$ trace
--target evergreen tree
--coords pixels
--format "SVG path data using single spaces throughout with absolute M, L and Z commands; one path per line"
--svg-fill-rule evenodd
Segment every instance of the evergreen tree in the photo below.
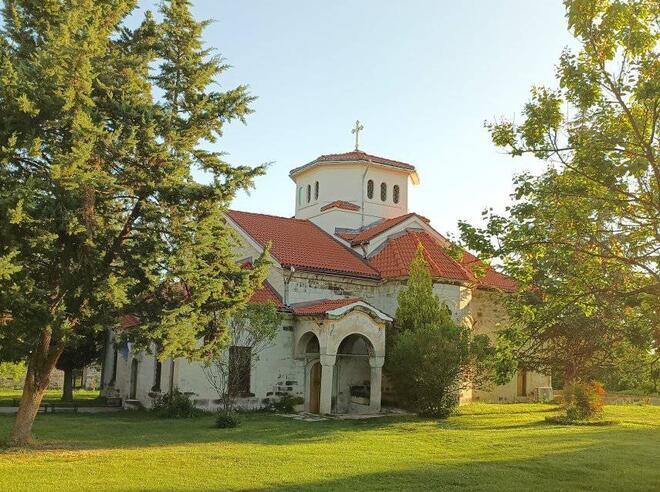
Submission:
M 457 323 L 451 318 L 448 307 L 433 293 L 433 282 L 427 263 L 423 246 L 419 244 L 414 258 L 411 263 L 406 287 L 400 292 L 395 322 L 396 331 L 389 333 L 386 370 L 396 390 L 399 403 L 421 415 L 442 418 L 447 418 L 458 405 L 460 392 L 463 388 L 486 386 L 493 378 L 494 350 L 486 334 L 473 336 L 469 327 Z
M 451 322 L 449 310 L 445 304 L 440 302 L 439 298 L 433 291 L 433 282 L 425 255 L 425 251 L 421 243 L 417 247 L 416 256 L 411 263 L 406 287 L 398 293 L 398 305 L 395 317 L 397 332 L 401 332 L 409 330 L 416 330 L 424 326 L 445 324 Z
M 53 368 L 64 350 L 72 346 L 84 327 L 98 329 L 116 324 L 121 314 L 134 313 L 141 323 L 128 334 L 139 349 L 159 345 L 161 357 L 200 357 L 223 349 L 227 320 L 233 311 L 243 305 L 266 274 L 267 257 L 255 262 L 253 269 L 243 269 L 234 262 L 232 251 L 237 242 L 222 214 L 238 190 L 248 188 L 264 168 L 231 167 L 218 152 L 204 151 L 203 144 L 214 143 L 221 136 L 224 123 L 247 116 L 252 98 L 243 86 L 222 93 L 213 87 L 227 67 L 202 44 L 201 35 L 206 23 L 193 20 L 188 1 L 174 0 L 162 2 L 160 24 L 148 13 L 140 26 L 131 31 L 122 23 L 135 7 L 134 0 L 96 0 L 37 2 L 26 0 L 4 0 L 0 38 L 0 194 L 0 360 L 28 360 L 23 396 L 9 442 L 20 446 L 30 441 L 32 424 Z M 207 173 L 211 182 L 203 185 L 192 178 L 195 168 Z

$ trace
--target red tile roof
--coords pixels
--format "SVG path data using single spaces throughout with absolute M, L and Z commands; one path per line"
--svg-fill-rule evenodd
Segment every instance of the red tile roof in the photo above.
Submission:
M 331 300 L 327 299 L 318 300 L 305 303 L 301 303 L 293 305 L 291 307 L 292 312 L 297 315 L 316 315 L 325 313 L 329 311 L 362 301 L 363 299 L 355 297 L 353 298 Z
M 411 217 L 414 216 L 421 218 L 424 222 L 428 223 L 430 220 L 415 213 L 406 214 L 381 221 L 369 226 L 362 230 L 357 232 L 341 231 L 335 234 L 353 245 L 357 245 L 367 243 L 373 238 L 397 225 Z
M 412 165 L 407 163 L 368 154 L 362 151 L 353 151 L 344 153 L 321 155 L 316 159 L 302 166 L 295 168 L 290 171 L 290 177 L 305 169 L 320 163 L 333 162 L 370 162 L 409 171 L 415 172 L 415 167 Z
M 254 240 L 262 246 L 272 241 L 270 253 L 282 266 L 291 266 L 302 269 L 369 278 L 378 278 L 378 273 L 355 252 L 343 245 L 309 220 L 289 218 L 245 212 L 233 211 L 228 211 L 227 215 Z
M 120 316 L 119 325 L 120 323 L 119 330 L 127 330 L 136 326 L 140 325 L 140 319 L 136 316 L 132 314 L 129 314 Z
M 461 281 L 471 281 L 475 278 L 448 254 L 435 238 L 425 231 L 409 231 L 402 235 L 389 239 L 383 249 L 369 259 L 369 263 L 378 271 L 383 278 L 389 278 L 404 277 L 408 275 L 410 265 L 415 256 L 418 244 L 423 244 L 425 257 L 429 265 L 430 272 L 433 277 Z
M 277 292 L 268 281 L 265 281 L 262 287 L 254 291 L 249 301 L 249 302 L 254 303 L 261 303 L 272 302 L 279 309 L 285 308 L 283 302 L 280 296 Z
M 332 202 L 321 207 L 320 211 L 325 211 L 332 208 L 336 208 L 353 211 L 358 211 L 361 207 L 355 204 L 345 201 L 341 200 L 337 200 Z
M 336 274 L 377 279 L 406 277 L 419 243 L 425 247 L 425 255 L 433 276 L 450 280 L 476 282 L 480 287 L 514 291 L 517 287 L 517 282 L 490 267 L 484 276 L 477 278 L 472 269 L 479 260 L 467 251 L 459 263 L 447 253 L 446 246 L 429 232 L 418 230 L 410 230 L 389 239 L 379 251 L 366 262 L 357 253 L 341 244 L 310 221 L 245 212 L 229 211 L 228 216 L 259 244 L 265 246 L 270 240 L 272 256 L 284 266 Z M 336 234 L 355 245 L 365 242 L 416 214 L 411 213 L 380 222 L 358 233 L 339 232 Z M 272 301 L 279 307 L 283 307 L 283 301 L 269 283 L 265 283 L 263 287 L 255 292 L 251 300 L 255 302 Z
M 518 285 L 515 280 L 497 271 L 491 267 L 489 267 L 484 275 L 477 279 L 480 285 L 487 288 L 493 288 L 513 292 L 518 289 Z M 470 273 L 474 274 L 473 267 L 481 263 L 479 259 L 470 253 L 466 251 L 461 259 L 461 263 Z

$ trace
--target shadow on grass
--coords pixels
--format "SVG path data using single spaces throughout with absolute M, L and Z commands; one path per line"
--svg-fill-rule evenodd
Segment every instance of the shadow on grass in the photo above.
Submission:
M 308 422 L 267 414 L 246 414 L 241 417 L 241 426 L 230 429 L 221 429 L 214 426 L 215 416 L 207 415 L 186 419 L 174 419 L 160 418 L 143 411 L 96 414 L 63 414 L 39 415 L 33 428 L 35 437 L 34 449 L 46 450 L 63 449 L 101 449 L 151 447 L 186 444 L 223 442 L 252 443 L 271 445 L 284 445 L 325 440 L 330 434 L 370 431 L 414 419 L 414 417 L 386 417 L 364 420 L 349 420 L 329 419 L 322 421 Z M 13 416 L 0 416 L 0 443 L 8 435 L 13 421 Z
M 526 458 L 511 458 L 503 457 L 490 460 L 468 460 L 457 463 L 447 462 L 406 469 L 398 469 L 328 478 L 319 477 L 316 481 L 301 483 L 284 483 L 245 489 L 252 491 L 375 491 L 394 490 L 398 491 L 457 490 L 485 491 L 516 490 L 552 491 L 595 490 L 657 491 L 660 483 L 660 469 L 654 466 L 654 457 L 651 452 L 637 453 L 622 459 L 613 459 L 613 452 L 616 448 L 615 435 L 606 442 L 603 435 L 602 440 L 591 447 L 577 450 L 568 450 Z
M 340 442 L 359 437 L 356 433 L 369 432 L 386 432 L 392 435 L 410 434 L 412 439 L 423 439 L 430 433 L 441 431 L 434 439 L 449 437 L 454 440 L 475 439 L 488 442 L 490 433 L 501 436 L 512 430 L 511 437 L 519 445 L 537 446 L 541 439 L 544 445 L 560 445 L 566 438 L 577 439 L 588 435 L 590 439 L 600 433 L 613 442 L 625 442 L 632 429 L 628 428 L 584 428 L 574 427 L 568 435 L 560 429 L 566 426 L 548 424 L 541 416 L 533 416 L 523 422 L 514 414 L 511 418 L 495 419 L 487 414 L 473 414 L 471 419 L 456 417 L 443 421 L 406 416 L 398 416 L 361 420 L 345 420 L 331 419 L 313 422 L 308 422 L 266 414 L 247 414 L 242 417 L 242 425 L 233 429 L 219 429 L 214 427 L 214 417 L 210 415 L 188 419 L 162 419 L 146 412 L 123 412 L 110 414 L 59 414 L 38 416 L 34 428 L 37 446 L 43 450 L 66 449 L 129 449 L 216 443 L 250 443 L 271 446 L 280 446 L 328 441 Z M 14 418 L 2 416 L 0 420 L 0 438 L 7 436 Z M 525 429 L 534 429 L 534 433 L 524 433 Z M 643 428 L 642 432 L 658 432 Z M 385 436 L 383 444 L 387 444 Z

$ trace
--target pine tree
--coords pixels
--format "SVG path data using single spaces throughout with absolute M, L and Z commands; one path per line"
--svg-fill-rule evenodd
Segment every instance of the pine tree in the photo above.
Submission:
M 148 13 L 140 26 L 131 31 L 122 23 L 135 7 L 133 0 L 88 0 L 40 3 L 26 0 L 5 0 L 0 35 L 0 186 L 0 360 L 27 360 L 27 372 L 22 399 L 9 443 L 22 446 L 30 440 L 32 424 L 53 369 L 61 354 L 83 333 L 114 326 L 123 313 L 137 314 L 141 324 L 128 334 L 139 348 L 159 347 L 161 357 L 200 357 L 222 349 L 229 315 L 244 304 L 266 273 L 267 253 L 249 270 L 236 265 L 231 251 L 237 242 L 222 215 L 237 191 L 251 186 L 253 178 L 263 172 L 263 167 L 229 166 L 219 153 L 202 149 L 203 144 L 217 141 L 226 122 L 247 116 L 252 99 L 244 85 L 223 93 L 211 88 L 227 67 L 202 44 L 201 36 L 206 23 L 193 20 L 188 1 L 163 1 L 160 24 Z M 193 169 L 205 171 L 211 178 L 207 185 L 193 180 Z

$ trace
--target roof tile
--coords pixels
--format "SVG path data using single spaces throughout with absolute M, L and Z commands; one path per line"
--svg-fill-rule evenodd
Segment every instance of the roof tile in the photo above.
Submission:
M 429 222 L 429 219 L 414 213 L 409 213 L 403 215 L 380 221 L 368 226 L 360 231 L 341 231 L 336 233 L 337 236 L 351 243 L 351 245 L 357 245 L 367 243 L 372 239 L 404 221 L 413 216 L 417 216 L 427 223 Z
M 279 309 L 285 308 L 283 302 L 280 296 L 277 292 L 268 281 L 265 281 L 261 288 L 255 290 L 252 295 L 249 301 L 251 303 L 259 304 L 261 303 L 272 302 Z
M 410 265 L 415 256 L 418 244 L 422 244 L 427 262 L 432 276 L 459 281 L 469 281 L 474 279 L 472 275 L 450 256 L 439 242 L 426 231 L 409 231 L 402 235 L 389 239 L 383 249 L 369 259 L 370 264 L 380 273 L 383 278 L 389 278 L 404 277 L 408 275 Z
M 322 155 L 310 162 L 302 166 L 295 168 L 290 171 L 290 176 L 291 176 L 307 168 L 323 162 L 369 162 L 383 165 L 409 171 L 415 172 L 415 168 L 413 165 L 403 162 L 368 154 L 362 151 L 356 150 L 350 152 L 335 154 L 330 154 Z
M 355 252 L 343 245 L 309 220 L 289 218 L 254 213 L 234 211 L 228 211 L 227 215 L 235 222 L 253 239 L 262 246 L 272 241 L 270 253 L 282 266 L 292 266 L 297 268 L 371 278 L 378 278 L 378 273 Z
M 346 201 L 340 200 L 336 200 L 321 207 L 319 211 L 325 211 L 333 208 L 337 208 L 352 211 L 358 211 L 361 207 L 355 204 Z
M 292 312 L 297 315 L 316 315 L 325 313 L 329 311 L 362 301 L 363 299 L 355 297 L 354 298 L 338 299 L 330 300 L 332 299 L 324 299 L 303 303 L 296 304 L 291 306 Z

